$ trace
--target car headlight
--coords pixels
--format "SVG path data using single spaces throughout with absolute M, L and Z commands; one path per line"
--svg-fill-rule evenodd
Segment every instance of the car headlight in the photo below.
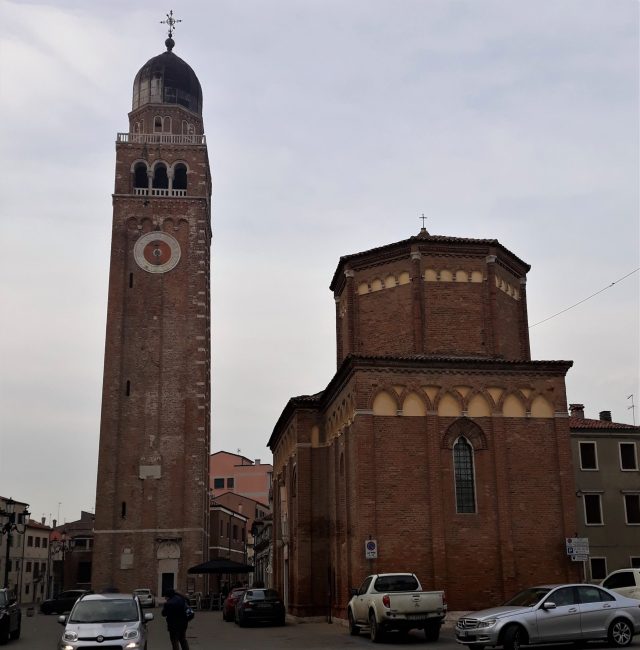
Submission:
M 138 629 L 134 628 L 125 630 L 123 637 L 123 638 L 128 640 L 138 638 L 139 634 L 139 633 Z
M 487 628 L 492 626 L 496 624 L 496 619 L 486 619 L 488 620 L 478 622 L 478 628 Z
M 76 632 L 72 631 L 65 631 L 63 635 L 63 641 L 70 642 L 74 642 L 78 640 L 78 635 Z

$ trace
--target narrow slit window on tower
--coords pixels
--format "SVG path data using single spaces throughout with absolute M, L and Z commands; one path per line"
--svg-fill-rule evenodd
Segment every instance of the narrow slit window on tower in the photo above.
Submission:
M 476 513 L 473 456 L 473 450 L 466 438 L 460 437 L 453 447 L 455 480 L 456 510 L 459 513 Z
M 121 504 L 121 518 L 123 519 L 127 518 L 126 517 L 127 506 L 125 501 L 124 500 Z
M 133 288 L 133 273 L 130 273 L 129 276 L 129 288 Z
M 130 396 L 131 388 L 131 384 L 130 380 L 127 380 L 126 385 L 126 396 Z

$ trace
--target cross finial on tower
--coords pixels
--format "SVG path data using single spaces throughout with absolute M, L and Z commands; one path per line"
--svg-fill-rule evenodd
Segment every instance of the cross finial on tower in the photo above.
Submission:
M 423 212 L 421 216 L 421 217 L 418 218 L 422 220 L 422 229 L 425 229 L 425 222 L 427 218 L 427 216 L 426 218 Z
M 168 31 L 168 36 L 170 40 L 172 37 L 175 26 L 177 23 L 182 22 L 181 19 L 174 19 L 172 9 L 170 12 L 166 16 L 166 20 L 160 21 L 161 24 L 167 24 L 169 28 Z

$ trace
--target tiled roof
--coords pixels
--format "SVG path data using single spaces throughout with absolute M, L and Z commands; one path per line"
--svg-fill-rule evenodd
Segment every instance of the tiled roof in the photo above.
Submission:
M 604 430 L 621 430 L 636 431 L 640 433 L 640 426 L 628 425 L 630 424 L 617 423 L 605 420 L 570 417 L 569 420 L 570 429 L 581 429 Z

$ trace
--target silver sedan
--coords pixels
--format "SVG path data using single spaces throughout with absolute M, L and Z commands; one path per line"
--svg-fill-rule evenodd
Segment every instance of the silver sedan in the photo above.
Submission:
M 634 634 L 640 633 L 640 600 L 631 599 L 598 586 L 586 584 L 569 584 L 565 585 L 545 585 L 529 588 L 519 593 L 502 606 L 471 613 L 457 620 L 455 631 L 458 643 L 466 645 L 472 650 L 481 650 L 486 646 L 502 646 L 507 650 L 519 650 L 521 645 L 570 641 L 605 640 L 618 648 L 630 645 Z

